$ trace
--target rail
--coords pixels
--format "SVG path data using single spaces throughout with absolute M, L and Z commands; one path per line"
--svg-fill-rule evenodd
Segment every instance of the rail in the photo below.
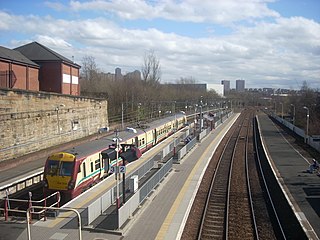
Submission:
M 198 233 L 198 240 L 203 239 L 221 238 L 221 236 L 226 236 L 227 223 L 226 218 L 227 214 L 227 198 L 228 192 L 229 174 L 231 167 L 231 160 L 233 157 L 236 141 L 233 135 L 239 135 L 241 129 L 234 126 L 232 128 L 232 132 L 229 136 L 227 142 L 224 146 L 223 150 L 219 158 L 217 165 L 216 170 L 212 178 L 204 209 L 201 220 L 200 227 Z M 208 219 L 207 215 L 211 215 L 211 220 Z M 238 124 L 238 120 L 234 125 Z
M 235 230 L 236 221 L 234 221 L 232 217 L 236 216 L 238 213 L 234 214 L 234 209 L 239 207 L 238 198 L 237 194 L 233 194 L 236 188 L 241 188 L 241 183 L 242 179 L 237 176 L 236 173 L 241 171 L 241 167 L 241 166 L 238 167 L 240 170 L 234 170 L 234 168 L 237 168 L 235 161 L 240 160 L 242 156 L 238 156 L 240 151 L 238 149 L 243 147 L 240 141 L 243 137 L 242 135 L 242 131 L 245 126 L 247 115 L 243 117 L 242 121 L 239 125 L 238 132 L 233 136 L 235 139 L 234 148 L 233 146 L 231 161 L 229 170 L 228 175 L 228 179 L 227 198 L 226 202 L 225 223 L 225 228 L 224 235 L 225 239 L 230 238 L 230 232 L 233 233 L 239 230 Z M 241 162 L 237 161 L 239 165 L 241 165 Z M 245 205 L 240 206 L 245 208 Z M 233 213 L 233 215 L 230 214 Z
M 251 188 L 250 182 L 249 165 L 248 155 L 249 149 L 249 136 L 252 136 L 250 133 L 253 126 L 252 122 L 254 122 L 254 118 L 252 116 L 252 121 L 249 122 L 249 125 L 247 131 L 246 145 L 245 152 L 246 178 L 247 181 L 248 197 L 250 205 L 251 214 L 253 227 L 253 231 L 254 237 L 255 239 L 259 239 L 259 235 L 258 230 L 255 213 L 254 209 L 253 194 Z
M 24 199 L 10 199 L 8 195 L 3 199 L 4 203 L 4 208 L 0 208 L 0 211 L 3 211 L 5 219 L 5 221 L 8 221 L 8 217 L 10 212 L 21 213 L 26 213 L 26 210 L 20 210 L 15 207 L 16 208 L 11 208 L 12 203 L 16 203 L 20 204 L 19 208 L 22 205 L 28 205 L 29 208 L 34 207 L 36 207 L 33 205 L 39 205 L 43 204 L 43 207 L 51 207 L 58 206 L 59 208 L 60 199 L 61 201 L 60 193 L 58 192 L 53 193 L 50 195 L 40 200 L 32 200 L 32 195 L 30 191 L 29 193 L 29 198 L 28 200 Z M 55 196 L 56 200 L 56 201 L 51 204 L 49 205 L 51 206 L 45 206 L 47 205 L 47 201 L 54 198 Z M 41 216 L 44 212 L 44 209 L 43 211 L 37 212 L 32 212 L 32 214 L 38 214 L 38 216 Z M 46 218 L 45 213 L 44 216 L 44 220 L 46 220 Z
M 18 180 L 8 184 L 0 187 L 0 199 L 3 198 L 4 198 L 8 195 L 6 194 L 13 194 L 26 188 L 29 187 L 33 186 L 33 185 L 41 182 L 42 180 L 43 182 L 43 175 L 44 171 L 42 170 L 40 170 L 30 175 Z
M 257 119 L 255 119 L 254 124 L 254 137 L 255 147 L 257 154 L 256 154 L 258 166 L 259 173 L 261 177 L 264 190 L 268 199 L 269 204 L 270 204 L 273 215 L 277 226 L 276 227 L 278 230 L 279 234 L 282 239 L 286 239 L 285 233 L 280 220 L 278 216 L 277 211 L 272 199 L 266 179 L 266 178 L 264 175 L 263 169 L 261 163 L 259 151 L 257 135 L 260 133 L 257 133 L 258 126 L 257 125 Z
M 36 208 L 40 209 L 44 209 L 41 211 L 52 210 L 67 211 L 71 211 L 75 213 L 76 213 L 78 220 L 78 224 L 79 240 L 82 240 L 81 223 L 81 217 L 79 212 L 78 211 L 78 210 L 71 208 L 66 208 L 50 207 L 46 207 L 34 206 L 29 208 L 28 208 L 26 212 L 27 219 L 30 219 L 31 217 L 31 213 L 32 209 L 36 209 Z M 31 232 L 30 223 L 31 222 L 27 221 L 27 226 L 28 240 L 31 240 Z

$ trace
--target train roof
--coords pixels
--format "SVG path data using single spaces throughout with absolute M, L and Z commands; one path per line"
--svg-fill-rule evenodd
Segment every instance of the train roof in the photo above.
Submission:
M 63 151 L 64 152 L 68 153 L 73 154 L 79 159 L 86 157 L 96 152 L 102 151 L 103 150 L 109 148 L 110 145 L 114 144 L 115 133 L 95 140 L 89 141 L 85 143 Z M 118 137 L 124 141 L 131 138 L 153 129 L 158 127 L 168 122 L 182 117 L 186 115 L 180 113 L 175 116 L 170 116 L 148 123 L 141 123 L 139 127 L 143 127 L 143 130 L 138 128 L 135 126 L 130 126 L 138 131 L 136 132 L 138 133 L 131 133 L 126 131 L 122 131 L 118 132 Z

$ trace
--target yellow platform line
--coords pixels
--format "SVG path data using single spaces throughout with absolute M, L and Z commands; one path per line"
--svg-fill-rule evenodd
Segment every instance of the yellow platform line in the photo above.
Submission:
M 165 219 L 156 237 L 157 240 L 164 239 L 166 234 L 167 233 L 175 214 L 180 204 L 184 197 L 186 192 L 188 189 L 190 184 L 191 184 L 193 176 L 194 176 L 200 165 L 204 160 L 204 156 L 212 147 L 218 140 L 220 136 L 223 132 L 221 131 L 205 150 L 199 159 L 201 159 L 196 164 L 189 175 L 186 181 L 178 195 L 174 203 L 169 211 L 169 213 Z

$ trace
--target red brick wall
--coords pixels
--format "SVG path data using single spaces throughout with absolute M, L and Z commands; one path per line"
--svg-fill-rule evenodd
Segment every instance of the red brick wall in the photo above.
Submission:
M 27 74 L 26 68 L 27 67 L 23 66 L 12 64 L 12 70 L 14 75 L 16 79 L 17 80 L 13 80 L 14 82 L 14 84 L 12 88 L 25 89 L 27 89 L 27 80 L 26 82 Z
M 73 76 L 77 76 L 78 78 L 78 83 L 76 84 L 72 84 L 72 94 L 75 95 L 80 95 L 80 91 L 79 76 L 79 69 L 77 68 L 72 68 L 72 74 Z
M 0 61 L 0 87 L 2 87 L 7 88 L 8 82 L 9 81 L 8 76 L 9 67 L 9 63 Z
M 71 65 L 62 64 L 62 71 L 64 75 L 65 73 L 65 80 L 62 85 L 62 93 L 65 94 L 78 95 L 80 94 L 79 87 L 79 79 L 75 83 L 75 77 L 79 78 L 79 73 L 79 69 L 71 66 Z
M 39 63 L 40 67 L 40 73 L 39 77 L 40 83 L 40 91 L 44 91 L 51 92 L 61 93 L 62 78 L 61 63 L 59 62 L 41 62 L 43 63 Z
M 29 89 L 27 90 L 39 91 L 39 70 L 34 68 L 29 67 L 29 75 L 28 73 L 29 77 Z
M 19 89 L 32 90 L 38 91 L 39 89 L 39 84 L 38 77 L 39 71 L 37 68 L 29 67 L 23 65 L 15 64 L 7 62 L 0 62 L 0 87 L 11 88 Z M 11 78 L 11 82 L 9 81 Z

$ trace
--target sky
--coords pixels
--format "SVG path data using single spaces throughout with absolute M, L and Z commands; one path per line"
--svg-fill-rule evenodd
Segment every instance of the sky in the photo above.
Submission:
M 93 57 L 100 71 L 114 73 L 115 67 L 120 67 L 124 73 L 142 69 L 144 56 L 152 51 L 160 62 L 161 68 L 161 83 L 174 83 L 181 78 L 194 79 L 197 83 L 220 84 L 222 80 L 230 80 L 231 88 L 235 88 L 235 79 L 245 79 L 246 88 L 262 88 L 267 87 L 293 89 L 300 89 L 304 81 L 312 88 L 320 89 L 320 0 L 170 0 L 91 0 L 55 0 L 51 1 L 29 0 L 0 0 L 0 46 L 13 48 L 36 41 L 81 65 L 84 56 Z

